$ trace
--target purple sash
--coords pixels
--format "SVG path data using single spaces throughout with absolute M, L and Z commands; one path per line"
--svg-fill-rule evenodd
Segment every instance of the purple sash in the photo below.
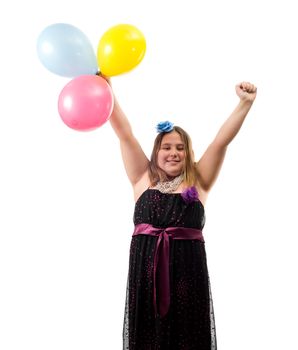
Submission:
M 176 227 L 158 228 L 154 227 L 150 224 L 137 224 L 135 228 L 133 236 L 144 234 L 158 237 L 157 243 L 155 248 L 154 263 L 153 288 L 154 288 L 154 301 L 155 317 L 158 314 L 156 292 L 156 279 L 157 265 L 159 269 L 159 303 L 158 307 L 160 316 L 163 317 L 167 314 L 170 304 L 170 288 L 169 265 L 169 239 L 192 240 L 199 240 L 204 242 L 202 231 L 198 229 L 182 227 Z

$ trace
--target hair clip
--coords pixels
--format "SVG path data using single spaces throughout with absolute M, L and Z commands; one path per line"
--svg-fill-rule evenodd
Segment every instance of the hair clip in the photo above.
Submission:
M 173 130 L 174 126 L 174 124 L 168 121 L 163 121 L 165 122 L 159 122 L 156 127 L 156 129 L 158 133 L 161 133 L 166 132 L 164 133 L 171 132 Z

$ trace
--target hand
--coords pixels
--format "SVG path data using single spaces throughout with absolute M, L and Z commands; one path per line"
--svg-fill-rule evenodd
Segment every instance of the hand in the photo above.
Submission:
M 235 86 L 237 95 L 238 95 L 240 99 L 244 101 L 248 101 L 252 102 L 255 100 L 257 93 L 257 87 L 252 84 L 248 82 L 243 82 Z

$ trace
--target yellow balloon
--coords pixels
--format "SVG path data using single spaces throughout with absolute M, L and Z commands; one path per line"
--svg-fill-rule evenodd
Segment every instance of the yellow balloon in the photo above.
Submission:
M 146 42 L 144 36 L 140 30 L 133 26 L 128 24 L 120 24 L 111 28 L 104 33 L 99 42 L 97 52 L 97 59 L 100 72 L 104 75 L 109 77 L 121 74 L 129 71 L 136 67 L 142 60 L 145 54 L 146 48 Z

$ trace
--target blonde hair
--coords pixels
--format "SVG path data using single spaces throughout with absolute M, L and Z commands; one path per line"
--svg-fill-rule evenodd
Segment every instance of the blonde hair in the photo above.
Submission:
M 184 174 L 184 181 L 188 187 L 189 186 L 197 185 L 198 181 L 198 174 L 195 166 L 194 155 L 192 147 L 192 142 L 190 137 L 187 132 L 178 126 L 174 126 L 173 130 L 170 132 L 176 132 L 179 134 L 184 145 L 185 153 L 185 160 L 183 172 Z M 159 181 L 165 181 L 167 178 L 166 173 L 158 167 L 157 160 L 158 153 L 160 149 L 163 137 L 167 134 L 167 132 L 163 132 L 159 133 L 155 139 L 153 149 L 151 155 L 149 166 L 149 177 L 151 182 L 151 186 L 155 186 Z

